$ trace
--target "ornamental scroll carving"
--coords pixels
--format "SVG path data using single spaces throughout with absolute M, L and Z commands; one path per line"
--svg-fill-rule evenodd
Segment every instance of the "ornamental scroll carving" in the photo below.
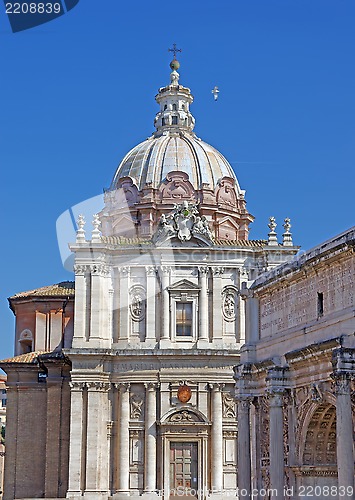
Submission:
M 144 287 L 141 285 L 133 285 L 130 290 L 130 312 L 133 320 L 138 322 L 142 321 L 145 317 L 146 307 L 146 293 Z
M 260 427 L 263 431 L 260 436 L 260 442 L 261 460 L 262 466 L 267 467 L 269 466 L 269 426 L 270 428 L 269 421 L 269 400 L 267 396 L 263 396 L 259 398 L 259 409 Z
M 144 401 L 142 396 L 137 394 L 132 394 L 130 400 L 130 418 L 133 419 L 140 419 L 143 413 L 143 407 Z
M 102 276 L 104 277 L 109 275 L 110 273 L 110 267 L 105 264 L 100 263 L 98 264 L 86 264 L 88 265 L 80 264 L 76 264 L 74 267 L 74 271 L 76 276 L 83 276 L 87 273 L 91 273 L 93 275 Z
M 236 417 L 236 407 L 234 399 L 229 393 L 225 392 L 222 393 L 223 413 L 223 418 L 231 419 L 235 419 Z
M 182 423 L 194 422 L 198 422 L 200 421 L 196 415 L 186 410 L 182 410 L 173 414 L 169 419 L 169 421 L 175 423 L 179 423 L 184 422 Z

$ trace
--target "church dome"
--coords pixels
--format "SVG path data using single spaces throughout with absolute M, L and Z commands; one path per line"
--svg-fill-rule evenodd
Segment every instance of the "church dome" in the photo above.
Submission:
M 219 181 L 224 177 L 234 178 L 239 195 L 240 189 L 232 167 L 223 155 L 214 148 L 191 133 L 184 131 L 177 133 L 173 130 L 161 135 L 154 135 L 136 146 L 124 157 L 115 174 L 111 188 L 115 190 L 118 180 L 124 177 L 131 177 L 140 191 L 146 186 L 158 188 L 170 171 L 180 171 L 188 174 L 190 182 L 196 190 L 206 188 L 215 189 Z
M 180 65 L 175 58 L 170 65 L 172 71 L 170 77 L 171 82 L 168 86 L 160 88 L 156 100 L 160 106 L 160 110 L 156 115 L 154 123 L 156 130 L 150 138 L 134 147 L 123 159 L 116 170 L 110 189 L 117 189 L 119 180 L 126 177 L 130 177 L 140 191 L 147 186 L 157 189 L 165 179 L 168 173 L 174 171 L 187 173 L 194 189 L 199 190 L 204 187 L 214 190 L 221 179 L 227 177 L 234 180 L 237 194 L 241 195 L 241 191 L 234 172 L 231 166 L 224 156 L 214 148 L 197 137 L 193 131 L 196 121 L 188 109 L 193 100 L 190 89 L 179 84 L 179 75 L 176 70 Z
M 101 214 L 103 236 L 124 236 L 148 239 L 154 238 L 161 227 L 161 221 L 171 217 L 171 212 L 178 206 L 187 205 L 205 225 L 209 232 L 218 240 L 248 240 L 248 228 L 254 217 L 247 211 L 244 196 L 231 165 L 219 151 L 196 136 L 194 132 L 195 120 L 189 109 L 193 99 L 190 89 L 179 84 L 179 62 L 174 58 L 171 64 L 170 84 L 159 89 L 155 98 L 160 108 L 154 120 L 155 132 L 147 139 L 136 146 L 123 158 L 116 171 L 110 187 L 105 193 L 105 207 Z

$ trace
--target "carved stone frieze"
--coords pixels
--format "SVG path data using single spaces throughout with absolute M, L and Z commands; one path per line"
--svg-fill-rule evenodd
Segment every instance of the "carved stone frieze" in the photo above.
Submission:
M 269 430 L 270 426 L 269 419 L 269 401 L 268 397 L 264 395 L 258 398 L 259 402 L 259 416 L 260 428 L 262 431 L 260 434 L 260 445 L 261 465 L 265 467 L 269 467 Z

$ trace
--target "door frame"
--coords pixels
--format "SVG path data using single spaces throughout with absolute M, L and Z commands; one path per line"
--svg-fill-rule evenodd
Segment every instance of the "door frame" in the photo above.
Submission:
M 199 411 L 191 408 L 180 408 L 171 411 L 159 422 L 158 427 L 160 442 L 160 461 L 162 465 L 160 477 L 160 487 L 163 491 L 163 500 L 169 500 L 170 496 L 170 442 L 193 443 L 197 443 L 198 465 L 197 464 L 198 476 L 197 480 L 198 486 L 198 500 L 205 500 L 208 493 L 208 464 L 209 460 L 208 451 L 208 442 L 211 423 L 206 420 Z M 170 421 L 170 417 L 186 409 L 191 416 L 191 420 L 183 421 L 175 420 Z
M 164 439 L 163 446 L 164 461 L 163 464 L 163 478 L 164 500 L 170 500 L 170 489 L 173 487 L 170 484 L 170 447 L 172 442 L 185 443 L 197 443 L 197 471 L 198 475 L 197 480 L 197 496 L 198 500 L 204 500 L 206 496 L 206 486 L 207 473 L 206 460 L 207 457 L 205 451 L 206 446 L 203 438 L 188 436 L 179 436 L 177 435 Z

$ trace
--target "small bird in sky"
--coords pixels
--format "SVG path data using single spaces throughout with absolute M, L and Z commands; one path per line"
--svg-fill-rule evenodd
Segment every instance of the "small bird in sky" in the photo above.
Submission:
M 214 97 L 215 102 L 218 99 L 218 95 L 220 91 L 219 90 L 217 86 L 216 85 L 212 91 L 211 91 Z

